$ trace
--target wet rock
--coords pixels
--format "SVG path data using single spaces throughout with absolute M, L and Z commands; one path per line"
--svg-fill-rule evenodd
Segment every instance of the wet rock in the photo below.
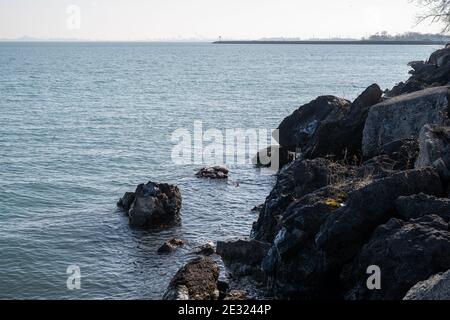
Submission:
M 216 253 L 216 249 L 214 244 L 213 242 L 209 242 L 205 244 L 196 248 L 195 253 L 195 254 L 207 256 L 210 256 Z
M 426 215 L 437 215 L 447 221 L 450 221 L 450 199 L 444 198 L 439 198 L 422 193 L 420 194 L 414 195 L 406 197 L 400 197 L 397 199 L 395 204 L 398 215 L 403 219 L 407 221 L 412 219 L 416 219 L 422 217 Z
M 204 168 L 200 169 L 196 174 L 197 177 L 204 178 L 221 180 L 224 179 L 228 179 L 229 170 L 227 168 L 219 166 L 214 166 L 216 167 Z
M 139 185 L 135 192 L 135 199 L 130 208 L 129 213 L 129 220 L 130 226 L 137 228 L 149 229 L 169 227 L 180 223 L 181 219 L 180 213 L 182 200 L 178 187 L 172 185 L 149 182 L 149 183 Z
M 168 254 L 173 252 L 180 247 L 184 245 L 184 241 L 179 239 L 171 239 L 173 240 L 166 241 L 157 251 L 158 254 Z
M 415 164 L 415 168 L 421 168 L 429 166 L 435 167 L 439 172 L 442 179 L 448 181 L 450 180 L 450 127 L 447 127 L 435 125 L 425 125 L 420 132 L 419 140 L 420 150 L 418 158 Z
M 343 117 L 350 109 L 351 104 L 349 101 L 332 96 L 321 96 L 296 110 L 295 112 L 283 120 L 279 127 L 279 142 L 281 146 L 293 151 L 297 149 L 303 149 L 315 133 L 320 124 L 327 121 L 335 121 Z
M 381 146 L 385 145 L 394 141 L 404 139 L 418 138 L 420 131 L 425 124 L 444 124 L 448 122 L 448 94 L 449 92 L 447 87 L 438 87 L 424 90 L 417 92 L 389 99 L 372 107 L 369 112 L 364 129 L 362 147 L 364 156 L 368 158 L 381 154 Z
M 197 258 L 187 263 L 184 267 L 180 269 L 171 281 L 163 297 L 164 300 L 217 300 L 219 297 L 218 281 L 220 269 L 217 263 L 213 260 L 209 258 Z
M 262 205 L 255 206 L 254 209 L 253 207 L 251 211 L 253 212 L 257 212 L 259 213 L 263 208 L 264 204 L 260 204 Z
M 128 215 L 128 213 L 132 205 L 135 200 L 135 193 L 133 192 L 126 192 L 122 198 L 117 202 L 117 206 L 120 208 Z
M 229 241 L 219 241 L 217 244 L 217 254 L 220 255 L 225 264 L 233 275 L 242 276 L 251 275 L 261 271 L 261 263 L 272 245 L 262 242 L 256 240 L 242 239 L 243 240 Z
M 433 276 L 427 280 L 417 284 L 412 288 L 410 290 L 405 297 L 404 300 L 415 300 L 442 301 L 446 301 L 450 300 L 450 270 L 445 273 L 441 273 Z
M 378 228 L 369 242 L 364 247 L 353 262 L 346 267 L 341 276 L 343 284 L 348 290 L 345 297 L 350 300 L 399 300 L 403 298 L 411 287 L 437 273 L 447 271 L 450 267 L 450 235 L 448 223 L 437 216 L 432 215 L 406 222 L 397 219 L 393 219 Z M 382 281 L 381 290 L 369 290 L 366 283 L 368 276 L 366 272 L 369 266 L 378 266 L 381 271 Z

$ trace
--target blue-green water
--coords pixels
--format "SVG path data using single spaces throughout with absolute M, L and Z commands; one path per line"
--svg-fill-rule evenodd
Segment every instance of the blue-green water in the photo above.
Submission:
M 273 184 L 273 177 L 261 174 L 250 165 L 231 165 L 231 179 L 228 184 L 199 180 L 194 177 L 196 165 L 174 165 L 171 159 L 171 133 L 178 128 L 193 129 L 194 120 L 202 120 L 206 128 L 275 128 L 282 119 L 300 105 L 322 94 L 332 94 L 352 99 L 367 86 L 376 82 L 385 89 L 407 78 L 407 61 L 425 59 L 437 47 L 429 46 L 234 46 L 201 44 L 36 43 L 0 43 L 0 298 L 36 298 L 157 299 L 161 297 L 171 277 L 189 259 L 192 248 L 208 241 L 248 235 L 256 216 L 249 211 L 252 207 L 263 202 Z M 146 232 L 130 230 L 126 219 L 115 207 L 116 200 L 124 193 L 149 180 L 179 184 L 183 197 L 183 226 L 161 232 Z M 154 252 L 164 241 L 175 237 L 187 240 L 189 245 L 171 256 L 159 256 Z M 81 267 L 81 290 L 69 291 L 66 286 L 66 267 L 74 264 Z

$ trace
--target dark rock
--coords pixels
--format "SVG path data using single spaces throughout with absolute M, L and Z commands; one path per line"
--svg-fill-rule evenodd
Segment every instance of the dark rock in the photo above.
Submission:
M 256 206 L 250 211 L 255 212 L 260 212 L 263 208 L 264 204 L 262 204 L 257 206 Z
M 238 301 L 247 300 L 247 292 L 244 290 L 231 290 L 227 295 L 224 300 L 227 301 Z
M 135 192 L 135 199 L 129 211 L 129 222 L 132 227 L 149 229 L 167 227 L 175 225 L 180 223 L 181 219 L 180 213 L 182 200 L 178 187 L 166 184 L 159 184 L 152 182 L 139 185 Z
M 205 244 L 196 248 L 195 253 L 195 254 L 207 256 L 210 256 L 216 253 L 216 249 L 214 244 L 213 242 L 209 242 Z
M 252 237 L 263 242 L 273 242 L 274 237 L 278 233 L 282 216 L 290 204 L 308 194 L 328 185 L 341 181 L 352 174 L 352 168 L 341 165 L 325 159 L 305 160 L 298 159 L 291 163 L 278 174 L 275 186 L 265 203 L 260 213 L 258 221 L 254 225 L 252 232 Z
M 259 167 L 264 167 L 268 168 L 271 167 L 274 169 L 278 170 L 280 169 L 290 162 L 294 160 L 294 155 L 286 148 L 278 146 L 271 146 L 265 149 L 260 150 L 252 160 L 253 164 Z
M 432 195 L 440 195 L 443 191 L 437 172 L 430 168 L 418 170 L 411 170 L 397 173 L 389 177 L 373 181 L 366 186 L 351 193 L 344 207 L 331 214 L 327 219 L 316 236 L 316 244 L 324 253 L 329 264 L 339 266 L 353 258 L 368 239 L 376 227 L 392 218 L 395 211 L 395 202 L 399 197 L 412 195 L 423 192 Z
M 133 192 L 126 192 L 122 198 L 117 202 L 117 206 L 123 210 L 124 210 L 127 215 L 135 199 L 135 193 Z
M 187 263 L 184 267 L 180 269 L 171 281 L 163 297 L 164 300 L 217 300 L 219 297 L 218 281 L 220 269 L 217 263 L 213 260 L 209 258 L 197 258 Z
M 418 91 L 423 90 L 429 87 L 428 85 L 419 81 L 414 79 L 411 79 L 406 82 L 407 83 L 401 82 L 395 86 L 390 90 L 385 91 L 385 92 L 384 96 L 387 98 L 391 98 L 406 94 L 412 93 Z
M 229 170 L 227 168 L 219 166 L 214 166 L 216 167 L 204 168 L 200 169 L 196 174 L 197 177 L 222 180 L 220 179 L 228 179 Z
M 364 91 L 352 104 L 348 113 L 338 119 L 330 119 L 322 122 L 304 148 L 305 158 L 313 159 L 320 157 L 330 157 L 336 159 L 343 159 L 350 161 L 355 157 L 360 159 L 362 152 L 362 140 L 364 127 L 370 107 L 380 102 L 383 93 L 377 84 L 373 84 Z
M 450 181 L 450 127 L 446 127 L 435 125 L 425 125 L 421 130 L 419 138 L 420 152 L 417 160 L 415 164 L 416 168 L 421 168 L 429 166 L 435 167 L 439 172 L 442 179 L 446 181 Z
M 171 239 L 173 240 L 166 241 L 157 251 L 158 254 L 166 254 L 174 252 L 176 249 L 184 245 L 184 241 L 179 239 Z
M 345 297 L 351 300 L 399 300 L 403 298 L 411 287 L 421 281 L 428 279 L 431 275 L 448 270 L 450 266 L 450 238 L 449 225 L 438 216 L 430 215 L 409 222 L 393 219 L 378 228 L 369 242 L 361 251 L 353 262 L 345 268 L 341 277 L 344 285 L 348 290 Z M 378 266 L 381 270 L 382 285 L 380 290 L 369 290 L 366 284 L 368 277 L 366 271 L 369 266 Z
M 260 271 L 261 271 L 261 263 L 264 257 L 265 257 L 271 246 L 269 243 L 266 243 L 255 240 L 238 240 L 236 241 L 219 241 L 217 244 L 217 254 L 220 255 L 226 266 L 231 271 L 233 275 L 242 276 L 251 275 Z
M 444 124 L 448 122 L 448 94 L 449 92 L 447 87 L 438 87 L 424 90 L 417 92 L 389 99 L 374 106 L 370 109 L 364 129 L 362 147 L 364 156 L 369 158 L 380 154 L 382 146 L 397 140 L 406 139 L 417 139 L 423 126 L 430 123 L 437 124 Z
M 403 219 L 407 221 L 412 219 L 416 219 L 422 217 L 426 215 L 437 215 L 447 221 L 450 221 L 450 199 L 444 198 L 438 198 L 422 193 L 420 194 L 414 195 L 406 197 L 399 197 L 396 201 L 396 209 L 399 216 Z
M 404 300 L 416 300 L 439 301 L 446 301 L 450 300 L 450 270 L 445 273 L 441 273 L 433 276 L 427 280 L 419 283 L 412 287 L 405 297 Z
M 334 120 L 335 121 L 343 117 L 350 109 L 351 104 L 349 101 L 332 96 L 321 96 L 296 110 L 294 113 L 283 120 L 279 127 L 279 141 L 280 145 L 294 151 L 297 149 L 304 149 L 304 148 L 316 131 L 322 122 Z
M 219 300 L 223 300 L 226 298 L 229 291 L 230 286 L 228 282 L 219 280 L 217 284 L 217 285 L 219 292 Z

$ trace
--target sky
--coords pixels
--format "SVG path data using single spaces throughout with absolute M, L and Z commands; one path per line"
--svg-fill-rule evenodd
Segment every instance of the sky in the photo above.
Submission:
M 226 39 L 254 39 L 280 37 L 289 38 L 318 38 L 343 37 L 361 38 L 380 31 L 387 31 L 392 34 L 402 33 L 407 31 L 424 32 L 439 32 L 441 27 L 427 23 L 416 25 L 417 14 L 424 10 L 409 0 L 225 0 L 0 0 L 0 39 L 12 39 L 26 36 L 35 38 L 48 39 L 119 40 L 129 41 L 138 40 L 214 40 L 219 38 Z

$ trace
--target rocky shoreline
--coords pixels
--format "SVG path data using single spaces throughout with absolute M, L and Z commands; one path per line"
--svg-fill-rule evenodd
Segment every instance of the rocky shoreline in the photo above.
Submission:
M 409 80 L 383 92 L 377 84 L 369 86 L 354 102 L 332 96 L 322 96 L 299 108 L 283 120 L 279 127 L 279 148 L 284 166 L 278 171 L 274 188 L 262 206 L 249 238 L 218 242 L 216 250 L 233 278 L 250 277 L 267 288 L 267 294 L 277 299 L 389 300 L 450 299 L 450 185 L 450 47 L 434 52 L 427 61 L 409 63 L 413 70 Z M 128 193 L 117 203 L 129 214 L 131 226 L 169 225 L 178 221 L 181 204 L 181 195 L 175 186 L 150 183 L 138 187 L 135 193 Z M 163 298 L 168 299 L 240 299 L 245 297 L 218 280 L 220 270 L 214 259 L 202 257 L 192 260 L 174 277 Z M 381 287 L 373 288 L 368 286 L 369 270 L 380 270 Z M 225 176 L 225 171 L 215 169 L 202 169 L 198 175 L 212 178 Z

